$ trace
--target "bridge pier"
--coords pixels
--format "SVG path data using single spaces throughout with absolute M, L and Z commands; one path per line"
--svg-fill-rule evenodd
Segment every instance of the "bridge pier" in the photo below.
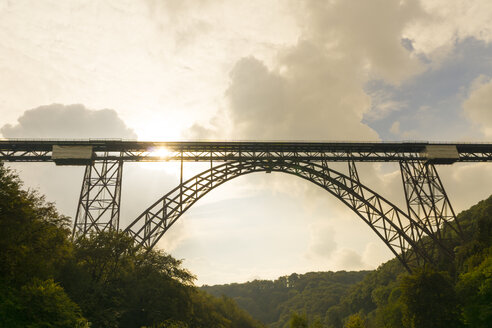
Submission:
M 81 235 L 85 235 L 91 232 L 97 232 L 115 230 L 119 229 L 120 208 L 123 165 L 123 160 L 112 160 L 104 159 L 102 160 L 95 160 L 86 166 L 73 229 L 73 237 Z
M 461 229 L 452 206 L 434 164 L 421 162 L 423 161 L 407 160 L 409 161 L 400 161 L 400 167 L 408 213 L 410 217 L 428 228 L 428 229 L 442 245 L 446 246 L 446 239 L 444 235 L 444 229 L 447 228 L 454 232 L 459 238 L 463 237 Z M 453 251 L 445 247 L 443 248 L 448 251 L 449 255 L 453 256 Z M 427 243 L 431 244 L 433 242 L 428 239 Z M 420 240 L 425 243 L 425 238 Z
M 312 182 L 325 189 L 354 211 L 385 243 L 407 268 L 413 266 L 414 259 L 430 262 L 436 261 L 435 257 L 428 253 L 437 246 L 446 251 L 441 254 L 453 255 L 452 246 L 447 239 L 454 236 L 464 238 L 453 209 L 434 165 L 461 162 L 492 162 L 492 143 L 471 144 L 465 143 L 393 142 L 330 142 L 214 142 L 202 141 L 180 142 L 153 142 L 98 139 L 80 140 L 10 140 L 0 139 L 0 160 L 10 162 L 53 162 L 59 165 L 86 165 L 73 231 L 73 236 L 119 229 L 123 161 L 138 162 L 181 161 L 181 173 L 179 185 L 154 203 L 125 229 L 138 243 L 147 248 L 152 248 L 162 236 L 181 215 L 200 198 L 214 188 L 238 176 L 255 172 L 281 172 L 295 175 Z M 405 212 L 360 182 L 355 162 L 399 162 L 407 207 Z M 186 181 L 183 179 L 183 162 L 209 162 L 211 168 Z M 348 163 L 348 176 L 329 168 L 331 161 Z M 158 149 L 166 149 L 165 155 L 159 154 Z

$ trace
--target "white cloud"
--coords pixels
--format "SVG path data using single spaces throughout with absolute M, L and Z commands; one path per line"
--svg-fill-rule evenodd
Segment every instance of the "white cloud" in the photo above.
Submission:
M 370 121 L 379 120 L 384 118 L 393 112 L 402 110 L 406 107 L 405 103 L 397 101 L 391 98 L 391 94 L 388 93 L 382 90 L 378 90 L 369 93 L 371 100 L 371 109 L 365 114 L 364 118 Z
M 454 163 L 456 164 L 438 166 L 437 169 L 452 205 L 457 214 L 461 211 L 467 209 L 481 200 L 488 198 L 492 193 L 489 183 L 492 179 L 492 167 L 491 163 Z
M 392 83 L 398 83 L 420 72 L 422 68 L 417 58 L 402 45 L 403 30 L 422 16 L 423 12 L 418 1 L 411 0 L 407 1 L 380 0 L 366 1 L 362 0 L 356 1 L 341 1 L 321 2 L 314 0 L 303 1 L 306 14 L 303 25 L 308 34 L 312 36 L 320 42 L 327 45 L 327 51 L 333 52 L 340 56 L 349 57 L 359 74 L 366 68 L 373 77 L 381 78 Z
M 336 251 L 337 247 L 337 243 L 335 241 L 335 229 L 324 221 L 318 221 L 310 225 L 310 243 L 308 247 L 308 252 L 306 255 L 309 259 L 313 258 L 314 259 L 324 260 L 325 261 L 330 259 L 332 254 Z
M 120 119 L 115 111 L 110 109 L 96 110 L 88 110 L 84 105 L 78 104 L 70 105 L 53 104 L 42 106 L 25 111 L 23 115 L 19 117 L 16 125 L 7 124 L 0 128 L 0 132 L 7 138 L 111 138 L 136 139 L 137 136 L 133 130 L 127 127 L 125 123 Z
M 335 256 L 335 267 L 340 270 L 344 269 L 345 270 L 360 270 L 365 268 L 366 264 L 363 263 L 361 255 L 357 252 L 351 249 L 343 248 L 336 252 Z
M 113 138 L 134 139 L 138 136 L 119 116 L 117 112 L 111 109 L 97 110 L 90 110 L 81 105 L 70 105 L 52 104 L 25 111 L 18 119 L 15 125 L 4 125 L 0 130 L 5 138 Z M 55 201 L 61 213 L 74 217 L 80 192 L 84 167 L 58 167 L 51 163 L 11 163 L 10 166 L 17 170 L 27 186 L 38 189 L 51 201 Z M 176 185 L 177 178 L 162 171 L 149 170 L 134 164 L 126 163 L 124 169 L 122 196 L 122 203 L 121 226 L 123 228 L 157 198 L 162 196 L 162 190 L 170 189 Z
M 0 7 L 0 127 L 6 137 L 112 137 L 154 139 L 178 139 L 183 128 L 187 138 L 241 139 L 378 140 L 378 133 L 362 122 L 386 117 L 394 109 L 404 110 L 404 105 L 382 94 L 369 93 L 363 88 L 372 78 L 404 88 L 404 83 L 428 67 L 418 59 L 423 55 L 435 63 L 451 54 L 455 43 L 471 37 L 490 43 L 491 2 L 487 0 L 431 0 L 279 1 L 161 1 L 157 0 L 84 3 L 78 0 L 63 2 L 51 0 L 36 2 L 19 0 Z M 308 267 L 326 269 L 336 261 L 339 269 L 368 267 L 384 259 L 385 245 L 340 202 L 325 191 L 299 179 L 272 174 L 253 176 L 221 188 L 201 204 L 218 207 L 214 213 L 198 206 L 189 216 L 203 214 L 203 227 L 212 222 L 222 205 L 232 203 L 235 198 L 256 191 L 259 200 L 269 193 L 289 204 L 295 199 L 300 203 L 294 215 L 292 210 L 282 212 L 285 219 L 302 218 L 309 221 L 297 224 L 281 221 L 282 234 L 294 240 L 303 231 L 301 250 L 296 253 L 298 263 L 286 258 L 288 264 L 265 262 L 266 269 L 259 266 L 234 268 L 231 262 L 239 256 L 225 254 L 223 243 L 205 256 L 208 266 L 199 261 L 193 269 L 206 276 L 205 281 L 234 281 L 236 276 L 249 277 L 253 274 L 275 278 L 283 269 L 285 274 Z M 83 169 L 28 164 L 18 166 L 28 186 L 37 186 L 69 214 L 75 211 Z M 123 195 L 123 213 L 126 219 L 132 218 L 177 183 L 176 177 L 157 170 L 146 170 L 136 165 L 125 164 Z M 466 207 L 487 196 L 488 188 L 482 181 L 491 174 L 487 165 L 456 165 L 439 168 L 446 188 L 457 209 Z M 359 166 L 362 182 L 405 209 L 400 173 L 396 167 L 369 164 Z M 192 258 L 197 250 L 190 250 L 190 243 L 211 230 L 192 231 L 185 223 L 178 222 L 160 243 L 166 248 L 180 250 L 185 257 Z M 490 81 L 481 81 L 464 104 L 466 116 L 479 125 L 486 136 L 490 136 L 487 112 L 483 110 Z M 55 102 L 62 103 L 81 102 L 91 108 L 118 108 L 118 115 L 112 110 L 68 114 L 67 108 L 60 113 L 54 107 L 41 113 L 39 108 L 22 114 L 25 109 Z M 419 138 L 416 130 L 400 117 L 390 126 L 382 127 L 403 138 Z M 262 203 L 251 216 L 277 217 L 278 213 L 271 203 Z M 306 261 L 304 247 L 321 255 Z M 285 245 L 294 244 L 289 240 L 275 251 L 275 258 L 286 252 Z M 264 242 L 272 237 L 259 239 L 257 248 L 276 247 Z M 336 169 L 346 170 L 345 164 L 333 164 Z M 202 243 L 197 248 L 210 247 L 210 243 Z M 331 218 L 331 226 L 322 223 Z M 213 257 L 222 257 L 211 265 Z
M 450 54 L 456 43 L 470 37 L 487 42 L 492 42 L 492 26 L 490 23 L 492 20 L 492 2 L 488 0 L 426 0 L 421 2 L 423 8 L 426 14 L 418 21 L 410 25 L 405 30 L 403 35 L 412 40 L 412 44 L 416 52 L 424 54 L 438 62 Z
M 400 123 L 399 121 L 395 121 L 391 126 L 390 128 L 390 132 L 395 135 L 399 135 L 400 133 Z
M 473 83 L 469 97 L 463 104 L 464 112 L 467 118 L 471 120 L 474 124 L 478 126 L 485 137 L 492 137 L 492 80 L 484 76 L 479 76 Z
M 394 255 L 384 243 L 380 242 L 376 243 L 375 242 L 371 242 L 366 245 L 366 247 L 362 255 L 362 263 L 365 263 L 365 268 L 371 269 L 375 269 L 378 265 L 383 263 L 394 257 Z
M 274 61 L 270 63 L 256 57 L 244 57 L 237 61 L 230 73 L 230 82 L 225 94 L 224 111 L 216 115 L 229 120 L 211 124 L 196 122 L 191 132 L 195 131 L 197 136 L 214 135 L 213 129 L 220 131 L 219 135 L 243 139 L 330 140 L 378 140 L 378 135 L 370 128 L 361 122 L 365 115 L 376 117 L 385 116 L 389 111 L 399 109 L 403 105 L 389 99 L 373 99 L 374 107 L 371 111 L 371 96 L 364 91 L 364 84 L 371 78 L 381 78 L 390 83 L 398 84 L 422 71 L 423 65 L 402 42 L 404 28 L 424 15 L 417 1 L 374 0 L 349 2 L 339 1 L 320 3 L 316 1 L 301 1 L 296 3 L 298 23 L 303 32 L 296 45 L 279 48 Z M 213 130 L 206 130 L 202 126 L 211 126 Z

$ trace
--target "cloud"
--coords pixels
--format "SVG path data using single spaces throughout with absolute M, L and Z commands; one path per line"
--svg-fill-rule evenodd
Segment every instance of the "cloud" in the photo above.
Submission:
M 371 100 L 371 109 L 365 114 L 364 118 L 369 121 L 373 121 L 380 120 L 386 117 L 392 113 L 392 112 L 399 111 L 408 106 L 403 101 L 397 101 L 393 99 L 391 94 L 382 90 L 377 90 L 369 93 Z
M 108 109 L 102 110 L 90 110 L 81 105 L 71 105 L 51 104 L 53 105 L 42 106 L 25 111 L 18 119 L 14 126 L 7 124 L 0 128 L 2 135 L 7 138 L 132 138 L 136 138 L 136 134 L 119 117 L 116 111 Z M 57 167 L 52 163 L 14 163 L 9 164 L 18 171 L 26 186 L 39 189 L 41 193 L 46 195 L 48 200 L 56 201 L 58 209 L 63 213 L 70 216 L 75 215 L 83 174 L 84 167 Z
M 363 262 L 361 257 L 358 253 L 353 250 L 346 248 L 336 251 L 335 258 L 335 266 L 341 270 L 360 270 L 365 268 L 367 266 Z
M 307 0 L 302 2 L 307 14 L 303 21 L 306 33 L 319 42 L 326 45 L 328 51 L 336 53 L 340 56 L 351 58 L 352 65 L 356 65 L 356 70 L 369 70 L 371 75 L 377 78 L 381 78 L 392 83 L 397 83 L 422 71 L 421 64 L 405 44 L 403 34 L 405 28 L 419 20 L 424 14 L 419 2 L 415 0 L 401 1 L 386 0 L 332 1 L 321 2 L 314 0 Z
M 208 124 L 212 129 L 198 129 L 205 124 L 198 122 L 190 131 L 198 136 L 213 134 L 213 129 L 218 130 L 223 137 L 247 139 L 324 140 L 378 140 L 378 134 L 362 121 L 364 114 L 371 114 L 371 96 L 364 91 L 365 83 L 374 78 L 380 78 L 390 83 L 398 84 L 422 71 L 423 67 L 419 60 L 402 40 L 404 29 L 424 14 L 417 1 L 396 2 L 392 0 L 319 2 L 308 0 L 297 2 L 297 17 L 302 33 L 296 44 L 278 49 L 276 59 L 269 63 L 251 55 L 238 60 L 230 72 L 230 81 L 225 93 L 224 111 L 227 122 Z M 378 115 L 383 115 L 399 104 L 386 102 L 375 109 Z
M 14 125 L 7 124 L 0 128 L 2 135 L 7 138 L 112 138 L 135 139 L 137 136 L 134 131 L 125 124 L 118 115 L 116 111 L 110 109 L 94 110 L 87 109 L 84 105 L 78 104 L 69 105 L 55 104 L 43 106 L 25 111 L 18 119 L 18 123 Z
M 319 221 L 312 224 L 309 229 L 311 237 L 310 238 L 310 243 L 308 249 L 307 258 L 311 259 L 311 258 L 315 259 L 328 260 L 337 248 L 337 244 L 335 241 L 335 230 L 329 225 L 321 221 Z
M 428 0 L 420 2 L 426 14 L 417 22 L 406 27 L 404 35 L 412 41 L 412 45 L 416 52 L 423 54 L 437 61 L 441 60 L 450 54 L 457 42 L 464 40 L 471 37 L 488 43 L 492 41 L 492 27 L 490 23 L 492 20 L 492 3 L 488 0 Z
M 230 73 L 230 85 L 226 91 L 227 113 L 229 119 L 230 135 L 234 138 L 255 139 L 314 140 L 377 139 L 377 134 L 361 121 L 364 112 L 369 108 L 370 100 L 357 83 L 345 75 L 339 64 L 339 60 L 324 52 L 323 48 L 313 43 L 306 41 L 282 53 L 282 65 L 277 69 L 270 69 L 261 61 L 253 57 L 244 58 L 238 61 Z
M 390 250 L 384 243 L 380 242 L 377 243 L 371 242 L 366 245 L 366 246 L 362 256 L 361 262 L 366 264 L 365 268 L 374 269 L 380 264 L 385 262 L 394 257 L 394 254 Z
M 466 209 L 475 204 L 480 200 L 485 199 L 492 194 L 489 184 L 485 182 L 492 181 L 492 165 L 489 163 L 456 163 L 452 165 L 444 165 L 437 167 L 440 176 L 449 198 L 454 209 L 457 215 L 461 211 Z
M 120 118 L 115 110 L 108 109 L 98 110 L 89 110 L 83 105 L 70 105 L 52 104 L 25 111 L 19 118 L 16 125 L 4 125 L 0 130 L 5 138 L 112 138 L 135 139 L 138 135 Z M 55 201 L 58 208 L 62 213 L 73 217 L 75 214 L 83 176 L 84 167 L 64 166 L 56 166 L 52 163 L 13 163 L 9 165 L 18 171 L 26 186 L 39 189 L 50 201 Z M 125 163 L 124 168 L 121 208 L 121 228 L 125 228 L 128 223 L 136 217 L 148 206 L 163 194 L 163 190 L 168 191 L 177 184 L 179 179 L 162 170 L 158 171 L 143 168 L 137 164 Z M 173 238 L 180 240 L 180 236 L 169 236 L 166 246 L 173 247 L 176 243 Z M 176 229 L 183 233 L 184 227 Z
M 485 137 L 492 137 L 492 79 L 482 76 L 481 76 L 476 79 L 472 85 L 469 97 L 463 104 L 464 113 L 468 119 L 478 126 Z
M 390 128 L 390 132 L 395 135 L 399 135 L 400 133 L 400 123 L 399 121 L 395 121 L 391 126 Z

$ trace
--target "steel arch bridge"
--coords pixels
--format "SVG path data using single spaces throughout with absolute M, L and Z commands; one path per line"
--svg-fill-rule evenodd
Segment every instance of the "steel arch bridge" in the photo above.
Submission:
M 123 167 L 124 161 L 181 161 L 181 176 L 179 185 L 156 201 L 124 229 L 139 244 L 148 249 L 153 248 L 170 227 L 194 204 L 211 190 L 237 177 L 256 172 L 280 172 L 297 176 L 317 185 L 336 197 L 362 219 L 390 249 L 409 272 L 415 266 L 436 261 L 432 251 L 439 247 L 443 254 L 453 258 L 453 252 L 447 246 L 443 230 L 462 238 L 460 226 L 436 169 L 435 165 L 459 162 L 492 162 L 492 144 L 375 143 L 327 143 L 281 142 L 149 142 L 110 140 L 0 140 L 0 160 L 14 162 L 41 162 L 52 161 L 59 165 L 82 165 L 86 166 L 73 232 L 73 236 L 96 232 L 120 229 L 119 224 Z M 355 162 L 399 162 L 407 207 L 403 210 L 360 182 Z M 183 162 L 210 161 L 210 168 L 185 181 L 183 179 Z M 327 166 L 331 162 L 347 162 L 347 175 Z

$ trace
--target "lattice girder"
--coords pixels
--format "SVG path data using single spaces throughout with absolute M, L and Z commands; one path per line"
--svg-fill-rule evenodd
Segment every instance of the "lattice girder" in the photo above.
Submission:
M 462 232 L 455 214 L 436 169 L 433 164 L 427 164 L 416 161 L 401 161 L 400 167 L 407 206 L 408 214 L 411 218 L 425 226 L 440 243 L 444 242 L 443 227 L 446 226 L 454 232 L 458 237 L 462 238 Z M 452 251 L 448 250 L 449 255 L 453 255 Z
M 431 257 L 418 244 L 423 236 L 428 236 L 435 241 L 433 234 L 423 225 L 409 216 L 384 198 L 355 180 L 326 166 L 308 162 L 281 160 L 253 160 L 255 161 L 228 162 L 211 168 L 184 182 L 154 203 L 127 227 L 126 231 L 140 244 L 149 249 L 155 246 L 158 241 L 177 219 L 199 199 L 216 187 L 236 177 L 255 172 L 282 172 L 295 175 L 312 182 L 328 191 L 354 211 L 360 218 L 364 220 L 385 243 L 409 271 L 411 266 L 418 265 L 415 261 L 431 261 Z
M 123 161 L 119 160 L 104 160 L 102 161 L 95 161 L 88 165 L 86 167 L 74 225 L 73 236 L 84 235 L 92 231 L 97 232 L 112 230 L 119 230 L 119 225 L 122 175 Z

